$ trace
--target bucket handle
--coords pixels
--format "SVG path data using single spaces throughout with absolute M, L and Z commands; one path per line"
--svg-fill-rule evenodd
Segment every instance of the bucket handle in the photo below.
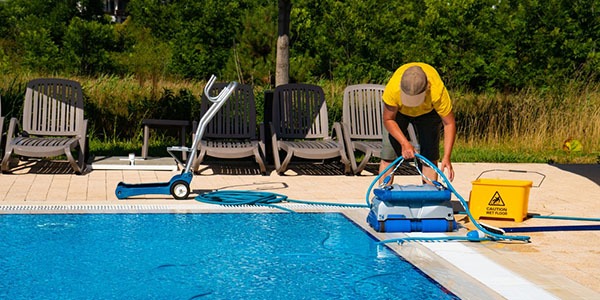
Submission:
M 476 180 L 480 178 L 483 174 L 490 172 L 498 171 L 507 172 L 526 173 L 532 173 L 537 174 L 541 176 L 541 179 L 537 185 L 533 186 L 534 187 L 540 187 L 546 176 L 545 174 L 535 171 L 520 170 L 510 169 L 489 169 L 491 170 L 486 170 L 481 173 L 476 179 Z

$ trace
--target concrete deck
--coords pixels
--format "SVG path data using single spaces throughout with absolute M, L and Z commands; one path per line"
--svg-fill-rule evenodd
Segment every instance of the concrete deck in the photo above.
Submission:
M 420 268 L 464 299 L 478 299 L 476 287 L 497 285 L 490 294 L 492 298 L 531 299 L 541 296 L 527 293 L 531 288 L 515 284 L 498 282 L 507 279 L 494 277 L 505 271 L 508 277 L 518 277 L 549 294 L 540 298 L 582 299 L 600 299 L 600 231 L 554 231 L 549 232 L 517 233 L 531 236 L 531 243 L 511 242 L 490 242 L 408 243 L 391 246 Z M 27 162 L 21 164 L 13 173 L 0 175 L 0 213 L 73 212 L 90 212 L 99 209 L 138 211 L 152 207 L 173 212 L 218 211 L 219 207 L 198 202 L 193 199 L 178 201 L 169 196 L 153 195 L 118 201 L 114 192 L 118 182 L 136 183 L 168 181 L 178 171 L 126 170 L 95 170 L 80 176 L 72 174 L 67 164 L 62 162 Z M 472 182 L 485 170 L 523 170 L 531 173 L 497 171 L 485 174 L 485 178 L 516 179 L 532 180 L 535 186 L 543 179 L 536 172 L 546 175 L 541 185 L 530 190 L 528 214 L 600 218 L 600 165 L 499 164 L 479 163 L 454 163 L 456 177 L 452 185 L 467 201 L 473 187 Z M 375 176 L 366 171 L 360 176 L 344 176 L 333 168 L 294 169 L 281 176 L 273 172 L 268 176 L 260 176 L 255 166 L 214 165 L 201 167 L 202 174 L 194 176 L 191 196 L 208 191 L 222 189 L 270 191 L 286 195 L 291 199 L 326 202 L 365 204 L 365 193 Z M 585 225 L 600 225 L 598 222 L 529 218 L 520 223 L 507 220 L 481 220 L 498 227 Z M 404 234 L 383 234 L 374 232 L 365 222 L 368 209 L 352 209 L 343 212 L 368 231 L 381 239 L 405 236 Z M 443 267 L 467 273 L 468 279 L 459 284 L 447 273 L 435 271 Z M 419 183 L 419 176 L 396 176 L 396 184 Z M 464 215 L 457 215 L 456 219 L 467 228 L 474 228 Z M 479 262 L 487 260 L 499 265 L 500 271 Z M 468 229 L 464 228 L 449 235 L 465 235 Z M 443 263 L 434 263 L 425 257 L 442 258 Z M 506 291 L 502 291 L 505 285 L 512 286 Z M 477 261 L 470 261 L 474 254 Z

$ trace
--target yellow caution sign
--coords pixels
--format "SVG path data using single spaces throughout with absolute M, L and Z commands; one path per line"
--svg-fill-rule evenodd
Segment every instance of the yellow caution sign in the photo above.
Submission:
M 529 195 L 530 190 L 532 186 L 532 181 L 516 180 L 507 180 L 479 178 L 472 182 L 473 186 L 470 196 L 469 203 L 469 208 L 474 219 L 487 218 L 511 219 L 517 222 L 522 222 L 527 215 Z

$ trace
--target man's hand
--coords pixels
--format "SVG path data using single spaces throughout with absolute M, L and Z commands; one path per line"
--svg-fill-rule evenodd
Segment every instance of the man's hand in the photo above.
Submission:
M 404 143 L 401 145 L 402 149 L 402 155 L 404 159 L 411 159 L 415 157 L 415 149 L 411 143 L 409 142 L 405 143 Z
M 454 178 L 454 171 L 450 160 L 448 159 L 443 159 L 441 163 L 441 170 L 451 182 Z

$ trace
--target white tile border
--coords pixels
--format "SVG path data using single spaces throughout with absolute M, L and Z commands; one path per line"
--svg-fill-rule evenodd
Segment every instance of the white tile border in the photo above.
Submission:
M 418 242 L 423 246 L 472 277 L 478 280 L 507 299 L 560 299 L 529 281 L 517 274 L 503 267 L 481 254 L 459 242 Z M 405 233 L 410 237 L 442 237 L 447 235 L 436 233 Z

